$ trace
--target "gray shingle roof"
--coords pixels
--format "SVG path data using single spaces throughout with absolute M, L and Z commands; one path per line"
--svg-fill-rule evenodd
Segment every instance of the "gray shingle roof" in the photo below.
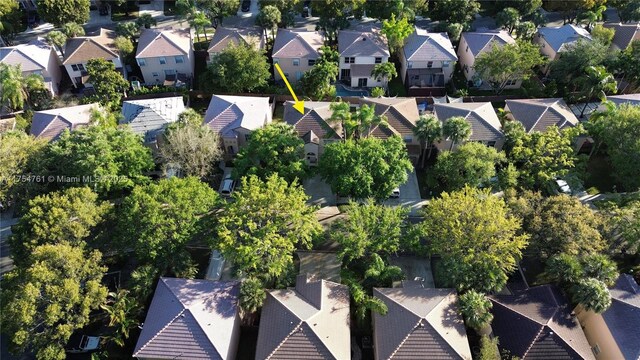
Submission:
M 272 120 L 272 109 L 270 105 L 268 97 L 233 96 L 221 95 L 213 95 L 204 117 L 204 124 L 206 124 L 213 130 L 226 137 L 232 137 L 236 136 L 234 130 L 240 128 L 248 130 L 255 130 L 264 126 Z
M 573 24 L 568 24 L 558 27 L 543 27 L 538 29 L 538 35 L 546 40 L 549 45 L 557 52 L 558 52 L 566 48 L 566 46 L 581 39 L 591 40 L 592 38 L 588 31 L 580 27 Z
M 315 59 L 319 57 L 318 51 L 324 42 L 322 34 L 318 32 L 312 32 L 305 29 L 278 29 L 275 41 L 273 47 L 273 52 L 272 57 L 293 58 L 303 58 Z
M 162 133 L 168 124 L 172 123 L 178 120 L 178 115 L 185 110 L 182 96 L 174 97 L 160 98 L 137 100 L 128 100 L 123 102 L 122 107 L 122 113 L 123 117 L 120 124 L 129 124 L 133 132 L 143 135 L 146 141 L 154 141 L 158 134 Z
M 403 49 L 405 57 L 408 61 L 457 61 L 457 56 L 447 33 L 430 33 L 423 29 L 416 27 L 413 33 L 407 39 Z
M 500 337 L 500 346 L 524 360 L 531 359 L 594 359 L 592 352 L 580 325 L 571 310 L 568 303 L 555 287 L 547 285 L 530 288 L 512 295 L 493 295 L 489 297 L 493 304 L 492 312 L 494 316 L 492 327 L 494 335 Z
M 30 132 L 34 136 L 51 140 L 56 140 L 65 129 L 73 130 L 81 126 L 89 125 L 91 118 L 92 109 L 99 109 L 99 105 L 96 103 L 93 104 L 81 105 L 34 112 Z
M 321 139 L 329 138 L 332 139 L 341 139 L 341 130 L 339 124 L 330 124 L 328 121 L 332 114 L 330 107 L 331 103 L 327 102 L 305 101 L 304 103 L 305 109 L 303 114 L 293 108 L 294 101 L 288 101 L 284 103 L 284 111 L 283 120 L 288 124 L 294 126 L 300 137 L 305 137 L 310 131 L 317 137 Z
M 440 289 L 416 287 L 408 288 L 374 288 L 374 297 L 381 299 L 387 306 L 388 312 L 385 316 L 374 312 L 374 330 L 375 358 L 379 360 L 390 359 L 471 359 L 471 354 L 463 321 L 457 310 L 457 296 L 454 289 Z
M 230 43 L 237 44 L 241 42 L 247 44 L 252 44 L 257 49 L 261 48 L 263 44 L 262 37 L 260 30 L 256 28 L 238 28 L 218 27 L 215 32 L 215 33 L 210 42 L 208 50 L 209 53 L 215 53 L 223 51 Z
M 546 98 L 544 99 L 528 99 L 506 100 L 505 110 L 509 112 L 509 117 L 524 124 L 525 129 L 528 133 L 535 131 L 543 132 L 549 127 L 554 125 L 561 129 L 568 127 L 576 126 L 579 122 L 576 117 L 562 98 Z
M 390 55 L 386 39 L 380 32 L 380 28 L 371 28 L 361 31 L 355 30 L 341 30 L 338 35 L 338 51 L 341 57 L 357 57 L 361 56 L 366 57 L 382 57 Z
M 349 294 L 346 286 L 325 280 L 309 280 L 306 275 L 298 275 L 295 289 L 273 290 L 268 293 L 262 312 L 255 359 L 350 359 Z
M 37 71 L 43 71 L 47 69 L 51 57 L 56 55 L 51 52 L 52 47 L 40 39 L 34 40 L 26 44 L 22 44 L 10 47 L 4 47 L 0 48 L 0 62 L 9 65 L 21 65 L 21 70 L 24 72 Z
M 631 360 L 635 360 L 640 359 L 640 336 L 637 335 L 640 328 L 640 288 L 631 275 L 625 274 L 621 274 L 615 284 L 610 290 L 612 301 L 610 308 L 605 311 L 602 315 L 616 343 L 626 359 Z
M 469 32 L 462 33 L 462 38 L 464 38 L 472 54 L 476 56 L 488 45 L 493 43 L 503 45 L 510 43 L 515 43 L 515 41 L 508 32 L 502 30 L 498 31 Z
M 482 102 L 480 103 L 440 103 L 434 104 L 434 112 L 437 118 L 443 123 L 448 119 L 455 116 L 459 116 L 464 118 L 470 123 L 472 132 L 470 139 L 472 141 L 497 141 L 503 137 L 500 122 L 490 102 Z
M 609 23 L 604 25 L 607 29 L 608 28 L 614 29 L 615 33 L 612 41 L 612 45 L 614 45 L 619 49 L 624 50 L 630 45 L 632 41 L 636 40 L 640 40 L 640 23 L 636 22 L 637 23 L 621 23 L 613 24 Z
M 238 344 L 231 344 L 233 334 L 239 320 L 238 309 L 239 283 L 234 281 L 227 282 L 203 280 L 193 280 L 163 277 L 159 281 L 145 320 L 144 325 L 133 354 L 134 357 L 150 359 L 184 358 L 193 359 L 226 359 Z
M 640 92 L 635 94 L 615 95 L 607 96 L 607 100 L 611 101 L 615 104 L 617 105 L 621 105 L 627 103 L 633 105 L 640 105 Z

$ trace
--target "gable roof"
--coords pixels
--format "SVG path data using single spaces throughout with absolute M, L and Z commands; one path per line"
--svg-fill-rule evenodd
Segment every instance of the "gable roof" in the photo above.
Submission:
M 614 46 L 621 50 L 625 49 L 635 40 L 640 40 L 640 21 L 635 23 L 621 23 L 611 24 L 613 23 L 604 24 L 604 27 L 614 29 L 615 33 L 612 42 L 612 46 Z
M 547 43 L 552 47 L 555 52 L 558 52 L 566 49 L 567 45 L 575 42 L 581 39 L 591 40 L 592 38 L 588 31 L 580 27 L 573 24 L 568 24 L 558 27 L 542 27 L 538 29 L 538 35 L 546 40 Z
M 259 29 L 255 28 L 240 28 L 218 27 L 215 32 L 215 33 L 210 42 L 208 50 L 209 53 L 215 53 L 220 52 L 227 48 L 228 45 L 232 43 L 236 45 L 241 42 L 245 44 L 252 44 L 257 50 L 263 46 L 262 37 Z
M 417 104 L 415 98 L 389 98 L 385 97 L 379 98 L 372 98 L 364 97 L 361 103 L 375 106 L 375 114 L 381 116 L 386 116 L 390 129 L 394 134 L 403 135 L 413 135 L 413 130 L 420 115 L 419 114 Z
M 470 123 L 472 132 L 470 138 L 471 141 L 496 141 L 502 138 L 503 134 L 501 130 L 501 124 L 490 102 L 481 102 L 477 103 L 438 103 L 434 104 L 434 115 L 443 123 L 448 119 L 455 116 L 459 116 L 464 118 Z
M 51 56 L 57 56 L 51 51 L 52 47 L 45 42 L 39 39 L 26 43 L 10 47 L 4 47 L 0 48 L 0 63 L 14 66 L 16 65 L 20 65 L 23 72 L 42 71 L 47 69 Z
M 373 27 L 369 27 L 368 29 L 356 30 L 341 30 L 338 35 L 338 51 L 341 57 L 347 56 L 352 57 L 364 56 L 365 57 L 387 57 L 390 55 L 389 50 L 385 36 L 381 33 L 379 28 Z
M 296 289 L 271 290 L 268 294 L 262 310 L 259 333 L 256 350 L 256 359 L 284 358 L 297 359 L 350 359 L 349 298 L 348 288 L 344 285 L 325 280 L 311 280 L 305 275 L 299 275 L 296 280 Z
M 465 32 L 461 35 L 464 39 L 472 54 L 476 56 L 491 44 L 495 44 L 502 45 L 515 43 L 515 41 L 508 32 L 502 30 L 496 31 L 469 32 Z
M 631 275 L 625 274 L 621 274 L 614 285 L 610 290 L 612 301 L 611 305 L 602 315 L 610 331 L 620 350 L 626 359 L 640 359 L 640 338 L 637 333 L 640 328 L 640 288 Z
M 272 57 L 297 58 L 305 57 L 313 59 L 319 57 L 318 49 L 325 43 L 321 33 L 308 31 L 305 29 L 278 29 L 275 41 L 273 47 L 273 52 Z
M 121 124 L 129 124 L 133 132 L 145 135 L 145 141 L 151 141 L 155 140 L 158 133 L 162 132 L 167 125 L 178 120 L 178 115 L 185 110 L 182 96 L 177 97 L 173 97 L 123 101 L 122 108 L 123 119 L 121 120 Z
M 492 295 L 488 297 L 493 303 L 492 312 L 494 316 L 492 327 L 494 334 L 500 338 L 500 347 L 507 349 L 514 355 L 524 360 L 529 359 L 595 359 L 580 325 L 571 310 L 568 303 L 555 287 L 550 285 L 543 285 L 530 288 L 512 295 Z
M 640 93 L 635 93 L 637 94 L 614 95 L 607 96 L 607 100 L 611 101 L 615 104 L 617 105 L 621 105 L 627 103 L 631 105 L 640 105 Z
M 522 123 L 528 133 L 535 131 L 543 132 L 549 127 L 555 125 L 561 129 L 575 126 L 580 122 L 567 105 L 563 99 L 559 98 L 544 98 L 542 99 L 526 99 L 506 100 L 505 110 L 509 112 L 508 116 Z
M 105 29 L 100 29 L 97 35 L 82 36 L 68 39 L 65 45 L 63 64 L 75 64 L 86 63 L 88 60 L 96 58 L 102 58 L 107 60 L 111 60 L 119 57 L 114 41 L 116 35 L 114 31 Z
M 300 137 L 304 138 L 306 143 L 315 142 L 319 139 L 323 139 L 327 138 L 334 139 L 340 139 L 342 135 L 340 124 L 331 124 L 328 121 L 332 114 L 330 107 L 331 102 L 309 101 L 304 101 L 304 114 L 293 108 L 294 101 L 288 101 L 284 103 L 284 111 L 283 120 L 288 124 L 294 126 Z
M 182 357 L 192 359 L 226 359 L 235 344 L 231 344 L 234 326 L 238 320 L 238 307 L 239 283 L 235 281 L 225 282 L 221 281 L 195 280 L 162 277 L 159 281 L 134 351 L 133 356 L 138 358 L 161 359 Z
M 255 130 L 262 127 L 267 123 L 271 122 L 272 118 L 272 109 L 270 105 L 268 97 L 233 96 L 221 95 L 213 95 L 204 117 L 204 124 L 206 124 L 213 130 L 219 133 L 223 136 L 235 136 L 234 129 L 241 128 L 249 130 Z
M 170 28 L 144 29 L 140 36 L 137 47 L 136 58 L 143 58 L 169 56 L 189 55 L 191 47 L 191 37 L 189 29 L 174 29 Z
M 97 103 L 90 104 L 82 105 L 53 109 L 34 112 L 30 133 L 36 137 L 54 140 L 58 138 L 65 129 L 73 130 L 80 126 L 90 124 L 91 114 L 93 109 L 100 109 Z
M 440 289 L 416 287 L 406 288 L 374 288 L 373 295 L 384 302 L 389 310 L 385 316 L 374 312 L 374 331 L 375 359 L 471 359 L 471 353 L 463 321 L 457 310 L 457 296 L 454 289 Z
M 432 61 L 436 60 L 447 61 L 455 61 L 458 59 L 452 44 L 447 33 L 429 33 L 427 30 L 416 27 L 413 33 L 407 39 L 403 49 L 405 57 L 408 61 Z

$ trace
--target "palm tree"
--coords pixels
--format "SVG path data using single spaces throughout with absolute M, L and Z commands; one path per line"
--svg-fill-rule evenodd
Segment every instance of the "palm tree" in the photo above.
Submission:
M 482 331 L 487 329 L 493 319 L 493 316 L 490 311 L 492 307 L 491 301 L 487 299 L 485 295 L 474 290 L 471 290 L 459 297 L 459 309 L 464 318 L 466 325 L 480 333 Z
M 195 28 L 198 42 L 201 42 L 199 36 L 201 30 L 204 33 L 205 41 L 207 41 L 206 27 L 211 25 L 211 22 L 206 15 L 202 12 L 196 12 L 193 16 L 190 21 L 191 26 Z
M 280 11 L 276 6 L 272 5 L 265 5 L 260 11 L 260 12 L 256 18 L 256 24 L 263 28 L 265 36 L 265 41 L 269 40 L 266 38 L 268 29 L 271 30 L 272 39 L 276 38 L 274 32 L 277 28 L 282 19 L 282 15 Z
M 240 306 L 246 323 L 251 324 L 253 323 L 254 315 L 262 306 L 266 297 L 266 293 L 262 283 L 258 278 L 250 277 L 242 281 L 240 292 Z
M 68 38 L 72 38 L 85 35 L 85 33 L 84 28 L 80 25 L 74 22 L 70 22 L 65 24 L 62 26 L 62 31 Z
M 118 289 L 117 292 L 109 292 L 107 303 L 100 306 L 105 312 L 109 319 L 108 326 L 116 328 L 110 338 L 118 346 L 124 346 L 126 341 L 129 337 L 130 330 L 139 325 L 138 316 L 141 310 L 135 298 L 129 295 L 129 291 L 125 289 Z
M 5 104 L 12 110 L 22 109 L 26 102 L 30 101 L 30 92 L 37 90 L 45 89 L 44 80 L 41 75 L 31 74 L 23 78 L 21 67 L 20 65 L 12 66 L 5 64 L 0 64 L 0 103 Z
M 61 54 L 64 56 L 63 48 L 67 40 L 67 36 L 62 32 L 61 31 L 53 30 L 48 33 L 45 38 L 48 43 L 53 46 L 57 47 Z
M 586 279 L 581 279 L 571 287 L 572 298 L 573 302 L 579 304 L 587 310 L 591 310 L 597 313 L 601 313 L 608 309 L 611 304 L 611 295 L 605 283 L 595 278 L 584 278 Z
M 456 116 L 457 117 L 452 117 L 446 120 L 442 128 L 443 136 L 447 139 L 451 141 L 450 150 L 451 151 L 454 145 L 460 142 L 465 141 L 470 137 L 472 132 L 470 124 L 462 117 Z
M 370 75 L 379 81 L 383 79 L 384 87 L 388 92 L 388 81 L 397 76 L 397 72 L 394 64 L 390 62 L 385 62 L 387 63 L 376 64 Z
M 578 16 L 579 22 L 587 25 L 587 30 L 591 31 L 594 24 L 599 21 L 602 21 L 604 12 L 607 8 L 603 5 L 597 6 L 597 8 L 583 12 Z
M 441 139 L 442 137 L 442 126 L 439 120 L 433 115 L 422 116 L 417 120 L 416 126 L 413 130 L 417 138 L 421 141 L 423 148 L 421 167 L 424 168 L 425 159 L 431 157 L 433 143 Z M 428 148 L 429 149 L 427 157 L 425 154 Z
M 376 128 L 377 126 L 388 127 L 387 117 L 378 115 L 375 114 L 375 105 L 370 106 L 366 105 L 362 105 L 356 114 L 357 124 L 357 134 L 358 138 L 364 138 L 369 136 L 372 130 Z
M 585 73 L 575 81 L 579 89 L 578 94 L 578 98 L 585 102 L 580 114 L 580 118 L 584 118 L 584 113 L 588 105 L 588 103 L 594 96 L 598 96 L 601 100 L 605 99 L 607 93 L 616 93 L 617 89 L 617 83 L 613 75 L 607 71 L 605 67 L 601 66 L 590 66 L 584 69 Z

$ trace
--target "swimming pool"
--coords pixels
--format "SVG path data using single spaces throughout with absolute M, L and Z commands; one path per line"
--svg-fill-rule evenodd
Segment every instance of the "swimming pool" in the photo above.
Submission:
M 353 90 L 349 88 L 342 84 L 336 84 L 336 96 L 347 97 L 351 96 L 352 97 L 356 97 L 367 96 L 369 95 L 369 91 L 364 89 Z

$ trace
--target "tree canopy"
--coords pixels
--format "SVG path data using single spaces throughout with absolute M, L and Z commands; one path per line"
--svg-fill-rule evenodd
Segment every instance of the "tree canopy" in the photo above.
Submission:
M 474 290 L 483 293 L 502 290 L 510 273 L 514 270 L 521 257 L 521 252 L 527 244 L 527 235 L 520 234 L 520 220 L 509 214 L 507 206 L 502 199 L 490 195 L 489 191 L 466 187 L 462 190 L 450 193 L 443 193 L 441 197 L 430 201 L 429 205 L 423 209 L 424 221 L 418 225 L 423 237 L 430 242 L 429 248 L 430 252 L 441 256 L 448 286 L 455 286 L 459 291 Z
M 329 122 L 340 125 L 346 139 L 359 139 L 368 137 L 374 131 L 376 127 L 388 127 L 387 119 L 384 115 L 380 116 L 375 114 L 375 105 L 362 105 L 359 109 L 354 112 L 351 111 L 351 105 L 346 102 L 339 101 L 331 104 L 330 108 L 332 112 Z
M 474 290 L 470 290 L 459 297 L 459 305 L 460 311 L 463 316 L 466 325 L 474 330 L 479 331 L 490 325 L 493 319 L 493 315 L 490 311 L 493 305 L 489 299 L 487 299 L 485 295 Z
M 267 60 L 262 51 L 254 48 L 250 45 L 244 44 L 235 45 L 231 44 L 226 49 L 219 53 L 212 56 L 211 61 L 201 79 L 201 86 L 203 90 L 213 92 L 225 92 L 232 93 L 251 92 L 267 85 L 267 81 L 271 76 Z
M 304 94 L 310 98 L 320 100 L 326 97 L 334 97 L 336 89 L 332 84 L 337 78 L 339 70 L 339 54 L 334 50 L 327 46 L 322 46 L 319 51 L 321 55 L 316 61 L 315 65 L 311 69 L 304 73 L 300 81 L 300 85 Z
M 409 23 L 407 18 L 398 18 L 397 20 L 395 14 L 391 14 L 390 20 L 383 20 L 382 25 L 382 33 L 386 36 L 388 43 L 390 51 L 395 54 L 400 51 L 404 44 L 405 39 L 414 31 L 413 25 Z
M 284 274 L 293 263 L 293 252 L 299 248 L 305 249 L 310 247 L 313 239 L 322 232 L 315 214 L 315 208 L 306 204 L 308 197 L 296 183 L 291 184 L 274 174 L 264 181 L 253 175 L 243 178 L 241 188 L 232 194 L 233 201 L 226 206 L 225 211 L 218 215 L 217 236 L 212 241 L 212 247 L 219 250 L 224 257 L 232 262 L 238 272 L 246 276 L 253 276 L 267 282 L 272 282 Z
M 25 192 L 31 184 L 28 180 L 34 175 L 33 171 L 37 169 L 37 164 L 42 160 L 47 144 L 46 140 L 42 139 L 37 139 L 20 131 L 10 131 L 0 135 L 0 178 L 3 184 L 0 188 L 0 203 L 6 206 L 10 202 L 24 196 Z
M 129 87 L 128 81 L 123 78 L 122 74 L 115 70 L 115 63 L 101 58 L 90 59 L 87 63 L 87 72 L 89 76 L 89 82 L 93 85 L 96 94 L 95 98 L 104 106 L 112 110 L 117 110 L 120 105 L 120 101 L 125 92 Z
M 66 359 L 65 347 L 73 332 L 88 324 L 91 311 L 96 309 L 105 301 L 108 290 L 100 283 L 107 268 L 101 265 L 101 254 L 97 251 L 87 251 L 83 247 L 62 243 L 38 246 L 31 252 L 29 263 L 24 266 L 19 266 L 4 276 L 2 293 L 1 312 L 3 331 L 10 337 L 14 350 L 22 352 L 33 351 L 38 359 Z
M 24 76 L 20 64 L 14 66 L 3 63 L 0 63 L 0 105 L 4 105 L 13 110 L 18 110 L 26 107 L 30 109 L 41 110 L 48 108 L 46 103 L 51 97 L 49 90 L 45 88 L 44 78 L 38 74 L 31 74 Z
M 363 199 L 371 197 L 381 200 L 385 199 L 391 194 L 392 190 L 407 181 L 407 172 L 412 171 L 412 165 L 408 157 L 404 141 L 399 137 L 393 136 L 385 140 L 374 138 L 367 138 L 357 141 L 348 139 L 343 142 L 336 142 L 326 145 L 323 154 L 320 158 L 318 170 L 323 179 L 330 185 L 333 191 L 342 196 L 350 196 L 356 199 Z
M 435 2 L 432 10 L 430 13 L 432 20 L 441 20 L 453 23 L 467 24 L 471 22 L 474 15 L 478 13 L 480 9 L 480 2 L 473 0 L 440 0 Z
M 479 186 L 490 186 L 490 180 L 496 176 L 496 166 L 506 160 L 504 154 L 495 150 L 495 148 L 486 146 L 480 143 L 471 142 L 463 144 L 454 151 L 445 151 L 439 155 L 432 171 L 432 175 L 438 182 L 441 188 L 446 191 L 458 190 L 467 185 L 474 187 Z
M 571 92 L 574 86 L 574 80 L 582 75 L 586 67 L 602 65 L 611 53 L 608 51 L 608 46 L 598 41 L 577 40 L 577 42 L 564 51 L 560 52 L 557 58 L 550 62 L 548 78 L 556 83 L 562 95 Z
M 38 13 L 43 20 L 47 22 L 52 23 L 55 27 L 59 27 L 66 23 L 73 22 L 79 24 L 84 24 L 89 20 L 90 6 L 90 0 L 39 0 L 37 8 Z
M 290 183 L 297 179 L 301 182 L 307 175 L 308 169 L 304 157 L 304 143 L 293 126 L 282 123 L 273 123 L 254 131 L 245 145 L 237 155 L 234 162 L 233 175 L 236 179 L 250 175 L 254 175 L 263 180 L 268 179 L 272 174 L 276 174 Z
M 450 151 L 453 150 L 454 145 L 468 140 L 472 134 L 472 129 L 470 123 L 464 118 L 459 116 L 455 116 L 447 119 L 444 123 L 442 129 L 443 136 L 446 140 L 450 141 Z

